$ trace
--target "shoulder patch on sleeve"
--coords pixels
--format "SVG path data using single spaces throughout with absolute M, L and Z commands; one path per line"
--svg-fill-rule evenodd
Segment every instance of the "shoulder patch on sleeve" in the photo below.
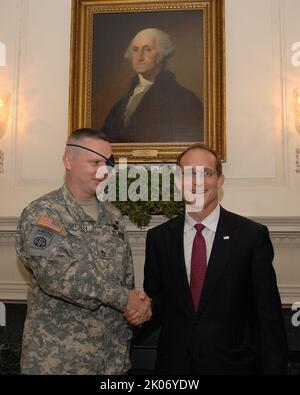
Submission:
M 53 249 L 61 238 L 61 235 L 51 230 L 45 229 L 38 226 L 34 226 L 29 238 L 28 244 L 28 249 L 29 255 L 33 256 L 48 257 L 50 256 Z

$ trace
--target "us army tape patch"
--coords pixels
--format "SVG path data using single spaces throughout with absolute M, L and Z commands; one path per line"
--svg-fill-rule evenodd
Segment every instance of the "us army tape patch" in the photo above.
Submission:
M 58 242 L 62 237 L 57 233 L 47 229 L 44 229 L 38 226 L 34 226 L 29 238 L 29 254 L 32 256 L 49 257 L 53 249 Z

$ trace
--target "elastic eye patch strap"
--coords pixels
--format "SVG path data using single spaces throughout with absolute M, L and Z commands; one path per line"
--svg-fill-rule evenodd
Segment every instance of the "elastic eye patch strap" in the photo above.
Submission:
M 91 149 L 80 145 L 74 144 L 67 144 L 67 146 L 79 147 L 80 148 L 84 149 L 100 156 L 105 159 L 108 165 L 114 167 L 115 163 L 112 155 L 110 158 L 108 158 L 97 152 Z

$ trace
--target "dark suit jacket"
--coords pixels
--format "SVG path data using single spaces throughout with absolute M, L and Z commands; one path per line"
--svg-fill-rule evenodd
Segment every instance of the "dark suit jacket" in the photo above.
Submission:
M 287 367 L 287 343 L 281 311 L 281 304 L 276 282 L 276 276 L 272 265 L 273 251 L 267 228 L 221 208 L 220 217 L 210 258 L 198 312 L 194 313 L 191 295 L 185 267 L 183 241 L 184 215 L 175 218 L 149 231 L 147 236 L 144 290 L 153 300 L 153 309 L 154 317 L 159 317 L 162 326 L 159 341 L 156 367 L 158 373 L 187 374 L 191 373 L 198 374 L 285 374 Z M 230 237 L 227 241 L 224 236 Z
M 131 87 L 127 95 L 114 105 L 107 117 L 101 130 L 106 133 L 111 142 L 115 143 L 136 142 L 140 143 L 153 142 L 195 142 L 204 141 L 203 108 L 202 104 L 195 94 L 181 86 L 177 82 L 174 75 L 169 71 L 165 70 L 158 75 L 154 83 L 144 96 L 139 105 L 133 114 L 127 127 L 124 126 L 124 114 L 128 101 L 139 81 L 137 75 L 133 80 Z

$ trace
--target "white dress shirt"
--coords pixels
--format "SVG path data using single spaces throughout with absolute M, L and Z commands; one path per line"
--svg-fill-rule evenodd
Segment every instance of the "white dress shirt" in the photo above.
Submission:
M 186 270 L 188 281 L 190 282 L 191 263 L 192 251 L 193 244 L 196 233 L 196 228 L 195 230 L 194 225 L 198 223 L 186 212 L 185 216 L 184 231 L 184 251 Z M 201 222 L 205 227 L 202 232 L 206 243 L 206 248 L 207 262 L 209 262 L 216 231 L 220 215 L 220 205 L 218 204 L 214 211 Z
M 132 95 L 128 101 L 124 115 L 124 123 L 127 127 L 133 114 L 139 105 L 144 96 L 153 84 L 153 82 L 146 79 L 141 75 L 139 73 L 138 77 L 139 79 L 139 83 L 135 88 Z
M 153 85 L 153 81 L 148 80 L 141 75 L 139 74 L 138 73 L 139 83 L 135 88 L 133 92 L 133 97 L 147 90 Z

